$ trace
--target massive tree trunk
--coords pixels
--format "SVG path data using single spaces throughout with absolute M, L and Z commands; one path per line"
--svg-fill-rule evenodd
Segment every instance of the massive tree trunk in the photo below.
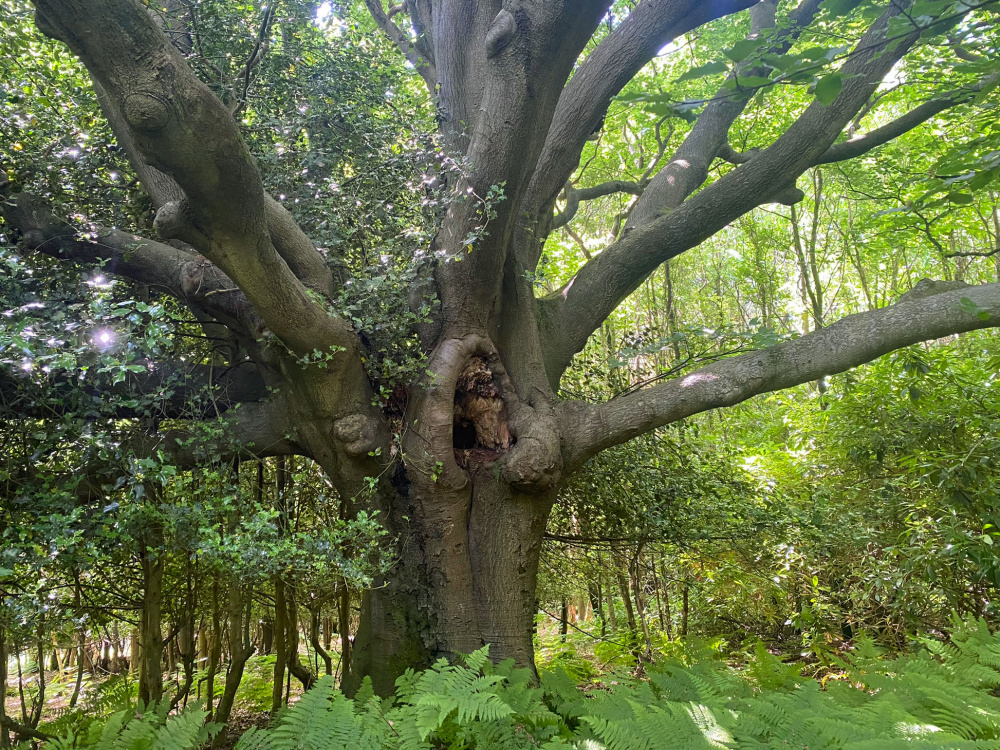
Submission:
M 726 136 L 744 106 L 723 97 L 707 107 L 678 154 L 698 168 L 678 182 L 678 157 L 652 177 L 624 236 L 587 262 L 563 290 L 538 300 L 531 281 L 557 200 L 612 98 L 666 43 L 710 20 L 755 5 L 754 1 L 643 0 L 577 64 L 611 0 L 556 0 L 544 3 L 410 0 L 401 7 L 413 30 L 403 31 L 376 0 L 365 0 L 374 17 L 428 83 L 446 143 L 466 160 L 455 194 L 481 196 L 504 186 L 485 233 L 482 202 L 452 202 L 434 242 L 433 285 L 441 306 L 421 333 L 427 359 L 422 378 L 410 384 L 401 437 L 395 444 L 388 418 L 375 406 L 358 336 L 346 319 L 331 311 L 339 280 L 287 211 L 268 195 L 231 112 L 196 78 L 184 59 L 136 0 L 35 0 L 39 29 L 69 45 L 88 67 L 116 132 L 156 206 L 161 243 L 110 230 L 91 241 L 49 214 L 27 195 L 2 206 L 6 221 L 21 231 L 26 248 L 76 262 L 112 261 L 117 273 L 175 296 L 231 332 L 251 373 L 228 377 L 226 395 L 213 404 L 241 446 L 220 449 L 248 456 L 305 455 L 319 463 L 350 508 L 375 508 L 398 544 L 397 561 L 380 584 L 364 594 L 360 624 L 343 682 L 350 693 L 369 675 L 380 693 L 390 692 L 401 670 L 490 645 L 490 656 L 531 667 L 536 578 L 545 523 L 562 479 L 603 449 L 684 417 L 845 370 L 912 342 L 1000 324 L 1000 284 L 971 288 L 849 317 L 801 339 L 727 360 L 602 405 L 560 399 L 558 384 L 570 361 L 613 310 L 655 269 L 763 202 L 795 199 L 794 181 L 809 167 L 861 155 L 974 94 L 956 91 L 858 141 L 835 143 L 890 70 L 919 37 L 919 30 L 885 43 L 888 20 L 902 12 L 901 3 L 888 2 L 843 66 L 844 89 L 832 104 L 813 103 L 775 143 L 753 155 L 734 154 Z M 159 452 L 183 468 L 206 460 L 179 431 L 135 438 L 133 451 Z M 816 12 L 818 1 L 803 0 L 773 46 L 779 53 Z M 741 165 L 703 188 L 708 168 L 721 153 Z M 775 1 L 766 0 L 754 12 L 754 34 L 774 23 Z M 230 642 L 243 648 L 241 606 L 230 602 Z M 151 653 L 144 647 L 145 693 L 153 697 Z M 983 314 L 970 315 L 960 298 L 967 297 Z M 644 184 L 612 188 L 642 193 Z M 190 369 L 194 383 L 206 373 Z
M 516 492 L 508 483 L 494 477 L 488 466 L 475 473 L 465 492 L 449 503 L 415 501 L 413 493 L 399 500 L 408 501 L 410 529 L 399 529 L 402 546 L 401 563 L 385 586 L 366 591 L 359 630 L 355 639 L 350 671 L 345 677 L 345 689 L 353 691 L 364 675 L 370 675 L 378 692 L 391 692 L 395 677 L 408 666 L 427 663 L 438 657 L 470 653 L 488 643 L 493 660 L 512 658 L 520 665 L 533 665 L 533 619 L 536 609 L 534 597 L 542 535 L 552 498 Z

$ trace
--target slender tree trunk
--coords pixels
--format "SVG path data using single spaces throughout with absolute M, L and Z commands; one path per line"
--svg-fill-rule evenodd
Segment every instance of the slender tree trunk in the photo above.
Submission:
M 560 614 L 561 618 L 560 623 L 560 639 L 562 643 L 566 643 L 568 632 L 568 626 L 569 610 L 567 598 L 563 595 L 561 602 L 561 607 Z
M 689 609 L 689 595 L 690 585 L 686 580 L 683 585 L 682 594 L 682 612 L 680 634 L 683 637 L 687 637 L 688 633 Z
M 187 567 L 186 584 L 186 611 L 180 615 L 186 619 L 179 629 L 177 639 L 184 675 L 184 680 L 173 699 L 171 705 L 175 709 L 183 701 L 185 705 L 194 681 L 194 671 L 197 654 L 195 635 L 196 631 L 195 614 L 195 591 L 190 560 Z
M 627 577 L 620 569 L 616 569 L 616 574 L 619 587 L 624 603 L 626 611 L 628 628 L 634 633 L 638 630 L 633 604 L 631 599 Z
M 283 704 L 283 694 L 285 679 L 285 672 L 288 660 L 287 641 L 287 620 L 285 596 L 285 584 L 277 574 L 274 578 L 275 607 L 274 626 L 275 661 L 272 688 L 272 702 L 271 713 L 273 717 Z
M 159 524 L 149 528 L 140 546 L 140 560 L 144 582 L 142 608 L 140 616 L 139 639 L 140 662 L 139 671 L 139 699 L 146 704 L 158 702 L 163 696 L 163 676 L 162 667 L 164 643 L 162 633 L 161 614 L 163 593 L 162 588 L 164 568 L 163 531 Z
M 316 676 L 301 662 L 298 649 L 300 639 L 299 628 L 298 607 L 294 589 L 287 586 L 286 591 L 286 599 L 287 613 L 286 622 L 287 634 L 288 668 L 291 674 L 301 682 L 304 690 L 309 690 L 316 681 Z
M 6 710 L 7 682 L 8 676 L 8 663 L 9 655 L 7 649 L 6 630 L 0 625 L 0 748 L 6 748 L 10 747 L 11 743 L 9 734 L 3 720 L 7 717 Z
M 219 593 L 218 578 L 213 578 L 211 613 L 212 619 L 212 626 L 206 680 L 206 708 L 209 720 L 213 719 L 213 715 L 215 692 L 215 679 L 221 662 L 222 644 L 221 621 L 219 607 Z
M 271 655 L 274 644 L 274 621 L 269 617 L 265 617 L 261 623 L 261 651 L 262 655 Z
M 311 612 L 311 622 L 310 639 L 317 656 L 322 659 L 325 667 L 325 672 L 328 676 L 333 674 L 333 662 L 332 657 L 329 653 L 323 646 L 320 639 L 321 607 L 317 605 Z
M 661 631 L 666 632 L 666 628 L 663 605 L 661 598 L 660 583 L 657 573 L 655 560 L 652 560 L 650 566 L 653 579 L 653 589 L 656 597 L 658 617 Z
M 38 689 L 37 700 L 28 724 L 32 728 L 36 728 L 41 720 L 42 713 L 44 709 L 46 690 L 44 624 L 44 617 L 43 615 L 39 628 L 37 644 Z
M 607 596 L 607 601 L 606 608 L 609 618 L 609 622 L 612 632 L 617 632 L 618 626 L 614 594 L 614 586 L 609 582 L 605 589 Z
M 337 596 L 338 614 L 338 632 L 341 644 L 341 655 L 340 668 L 345 676 L 350 673 L 352 657 L 351 622 L 351 592 L 345 580 L 339 584 Z
M 662 592 L 665 618 L 665 629 L 668 639 L 673 639 L 673 626 L 671 609 L 670 604 L 670 595 L 665 568 L 661 567 L 661 574 L 663 590 Z
M 646 619 L 645 608 L 643 600 L 641 582 L 639 574 L 638 552 L 631 565 L 632 577 L 635 598 L 636 612 L 646 646 L 646 651 L 645 655 L 647 659 L 652 659 L 652 647 L 648 624 Z
M 247 660 L 252 656 L 254 650 L 249 638 L 247 619 L 244 610 L 250 599 L 249 591 L 245 594 L 239 582 L 234 580 L 230 583 L 228 601 L 228 637 L 230 648 L 230 659 L 225 681 L 224 691 L 217 708 L 214 719 L 217 723 L 224 723 L 228 721 L 243 674 Z M 225 732 L 221 732 L 213 739 L 213 746 L 218 747 L 226 742 Z
M 77 704 L 80 694 L 84 669 L 84 652 L 86 645 L 86 630 L 82 617 L 82 588 L 79 571 L 74 571 L 74 604 L 78 620 L 77 630 L 76 659 L 77 668 L 74 689 L 69 702 L 69 708 L 73 709 Z

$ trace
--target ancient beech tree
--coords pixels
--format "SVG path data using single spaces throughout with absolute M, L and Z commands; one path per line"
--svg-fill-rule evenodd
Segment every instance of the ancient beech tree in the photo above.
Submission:
M 935 294 L 851 316 L 794 341 L 732 358 L 600 405 L 560 398 L 560 377 L 594 331 L 654 270 L 761 204 L 797 201 L 796 179 L 809 168 L 865 154 L 951 107 L 965 106 L 990 80 L 935 96 L 904 116 L 849 139 L 844 131 L 869 108 L 885 76 L 927 36 L 929 26 L 955 27 L 970 8 L 932 2 L 916 17 L 908 0 L 867 3 L 866 26 L 842 60 L 836 88 L 804 107 L 792 124 L 765 148 L 738 154 L 727 136 L 750 98 L 730 86 L 704 104 L 686 138 L 647 182 L 606 187 L 640 195 L 619 238 L 587 262 L 558 293 L 539 299 L 531 282 L 547 234 L 587 197 L 565 187 L 614 96 L 669 42 L 717 18 L 750 9 L 753 38 L 766 38 L 766 48 L 779 55 L 830 8 L 816 0 L 779 7 L 779 0 L 640 0 L 614 28 L 592 42 L 611 0 L 409 0 L 388 10 L 377 0 L 365 0 L 374 19 L 427 84 L 446 148 L 465 157 L 455 192 L 484 196 L 497 185 L 504 189 L 484 234 L 478 201 L 454 201 L 441 219 L 426 280 L 439 302 L 420 334 L 427 358 L 421 377 L 408 385 L 401 429 L 374 405 L 359 335 L 331 303 L 343 279 L 282 204 L 268 195 L 231 110 L 208 89 L 139 0 L 35 0 L 37 28 L 66 45 L 85 63 L 106 116 L 156 210 L 157 241 L 110 229 L 96 241 L 57 218 L 32 196 L 8 191 L 3 214 L 26 248 L 76 263 L 106 260 L 115 273 L 173 295 L 233 337 L 239 365 L 226 388 L 228 429 L 249 456 L 300 454 L 318 462 L 342 497 L 372 505 L 399 541 L 398 559 L 382 586 L 366 594 L 347 689 L 369 674 L 384 692 L 403 668 L 490 644 L 492 657 L 531 665 L 536 575 L 543 530 L 561 481 L 600 451 L 685 417 L 846 370 L 902 346 L 1000 323 L 1000 283 Z M 134 450 L 166 450 L 180 467 L 205 459 L 147 431 Z M 733 74 L 767 76 L 761 61 L 750 59 Z M 709 169 L 719 158 L 736 165 L 709 183 Z

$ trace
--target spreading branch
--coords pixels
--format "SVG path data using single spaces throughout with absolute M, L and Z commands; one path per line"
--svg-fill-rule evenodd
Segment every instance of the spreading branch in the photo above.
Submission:
M 21 193 L 0 202 L 0 217 L 21 234 L 23 244 L 27 249 L 63 260 L 101 266 L 106 272 L 132 280 L 173 296 L 203 310 L 238 334 L 251 338 L 258 336 L 264 326 L 244 295 L 233 281 L 202 255 L 118 230 L 92 226 L 78 228 L 56 217 L 43 201 L 29 194 Z
M 79 372 L 53 373 L 40 383 L 29 373 L 0 367 L 0 412 L 5 419 L 46 418 L 76 411 L 81 407 L 79 397 L 91 402 L 87 416 L 104 416 L 122 419 L 139 418 L 172 419 L 206 419 L 229 411 L 242 405 L 266 401 L 268 392 L 257 368 L 248 362 L 233 368 L 145 361 L 143 372 L 128 372 L 121 382 L 115 382 L 112 374 L 99 372 L 94 368 L 84 375 Z
M 704 241 L 740 216 L 758 206 L 775 200 L 826 152 L 845 127 L 870 98 L 895 63 L 908 51 L 919 35 L 917 31 L 891 42 L 885 38 L 889 20 L 902 12 L 894 4 L 867 30 L 841 69 L 845 85 L 837 98 L 827 106 L 816 101 L 770 146 L 744 164 L 694 195 L 670 213 L 627 234 L 584 265 L 563 289 L 541 302 L 549 309 L 545 317 L 550 382 L 556 382 L 574 354 L 582 349 L 589 337 L 609 315 L 659 265 Z
M 329 314 L 322 304 L 312 298 L 270 240 L 265 195 L 256 163 L 242 139 L 229 109 L 200 81 L 140 3 L 130 0 L 116 0 L 96 5 L 78 0 L 37 0 L 36 23 L 45 34 L 64 42 L 80 57 L 95 80 L 120 111 L 141 158 L 175 180 L 186 198 L 165 204 L 157 214 L 157 227 L 162 236 L 191 243 L 240 287 L 267 326 L 296 354 L 338 346 L 357 351 L 356 337 L 347 322 Z
M 565 402 L 562 414 L 565 435 L 575 436 L 567 449 L 566 466 L 576 468 L 600 451 L 662 426 L 707 410 L 735 405 L 753 396 L 784 389 L 851 369 L 902 347 L 963 332 L 1000 326 L 1000 284 L 993 283 L 900 302 L 878 310 L 850 315 L 809 335 L 768 348 L 717 362 L 676 379 L 599 405 Z
M 565 188 L 566 202 L 564 210 L 554 217 L 551 228 L 553 231 L 562 227 L 569 223 L 579 210 L 580 203 L 617 193 L 625 193 L 635 195 L 641 195 L 644 187 L 640 182 L 616 180 L 606 182 L 592 187 L 576 189 L 571 183 L 567 183 Z
M 669 161 L 653 178 L 630 214 L 626 227 L 627 231 L 651 222 L 664 213 L 677 207 L 706 180 L 711 164 L 727 143 L 729 132 L 733 124 L 746 108 L 749 98 L 741 96 L 733 96 L 733 89 L 724 87 L 712 98 L 683 142 Z M 818 13 L 821 0 L 804 0 L 790 14 L 787 27 L 781 30 L 768 49 L 773 54 L 784 54 Z M 777 0 L 765 0 L 750 8 L 751 27 L 748 39 L 757 39 L 775 27 Z M 728 84 L 737 84 L 741 78 L 763 74 L 763 70 L 749 62 L 738 66 L 728 77 Z
M 970 102 L 978 92 L 996 81 L 997 74 L 993 74 L 973 85 L 947 94 L 924 103 L 896 119 L 863 135 L 856 136 L 844 142 L 834 144 L 816 161 L 816 165 L 828 164 L 852 159 L 869 152 L 907 133 L 943 111 L 958 105 Z
M 751 7 L 758 0 L 727 0 L 723 2 L 692 2 L 688 0 L 643 0 L 630 13 L 584 60 L 562 92 L 534 174 L 528 190 L 528 205 L 544 207 L 552 204 L 578 164 L 583 147 L 604 116 L 611 101 L 664 46 L 679 36 L 717 18 Z

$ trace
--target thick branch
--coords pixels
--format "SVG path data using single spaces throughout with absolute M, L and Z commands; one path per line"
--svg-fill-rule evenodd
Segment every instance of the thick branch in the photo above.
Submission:
M 907 52 L 919 35 L 915 32 L 890 44 L 884 39 L 889 20 L 902 12 L 894 4 L 866 32 L 840 71 L 845 83 L 839 96 L 827 106 L 814 101 L 777 141 L 754 158 L 697 193 L 667 215 L 629 233 L 586 264 L 564 288 L 542 302 L 550 309 L 544 317 L 550 359 L 547 366 L 551 382 L 555 383 L 574 353 L 581 350 L 592 332 L 660 264 L 699 244 L 745 213 L 762 204 L 773 201 L 825 153 L 857 111 L 864 106 L 896 62 Z
M 724 2 L 692 2 L 688 0 L 643 0 L 586 58 L 563 90 L 528 192 L 529 206 L 550 206 L 579 163 L 583 146 L 606 112 L 611 101 L 664 46 L 677 37 L 712 20 L 750 7 L 758 0 L 728 0 Z
M 706 180 L 711 164 L 727 143 L 729 130 L 748 104 L 748 97 L 735 96 L 732 89 L 722 88 L 706 106 L 692 129 L 671 159 L 655 176 L 631 212 L 625 230 L 631 230 L 648 223 L 678 206 Z M 819 8 L 820 0 L 804 0 L 790 15 L 787 26 L 768 50 L 775 54 L 782 54 L 788 50 L 804 28 L 811 22 Z M 748 39 L 755 39 L 775 27 L 777 0 L 765 0 L 751 8 L 751 30 Z M 738 82 L 742 78 L 763 74 L 760 69 L 744 63 L 729 75 L 730 82 Z
M 8 225 L 20 232 L 26 248 L 60 259 L 103 266 L 107 272 L 150 286 L 204 310 L 239 334 L 256 338 L 264 326 L 244 295 L 230 279 L 204 257 L 193 252 L 117 230 L 92 227 L 84 232 L 54 216 L 41 199 L 22 193 L 0 203 L 0 214 Z
M 587 56 L 561 94 L 529 191 L 530 206 L 550 206 L 578 164 L 581 152 L 589 136 L 599 124 L 611 101 L 658 52 L 673 39 L 712 20 L 750 7 L 758 0 L 727 0 L 723 2 L 693 2 L 689 0 L 643 0 L 631 12 L 628 17 Z
M 122 113 L 141 158 L 175 180 L 187 198 L 180 203 L 169 203 L 160 209 L 158 227 L 164 229 L 166 237 L 184 239 L 197 247 L 243 290 L 267 326 L 298 354 L 338 346 L 356 349 L 356 338 L 346 322 L 328 314 L 322 305 L 312 299 L 271 242 L 264 191 L 256 165 L 242 139 L 229 109 L 200 81 L 141 5 L 133 0 L 117 0 L 96 4 L 73 0 L 37 0 L 37 22 L 41 31 L 68 44 L 87 66 L 91 75 Z
M 85 412 L 86 417 L 181 419 L 205 419 L 227 412 L 239 405 L 262 402 L 269 396 L 264 382 L 255 366 L 248 362 L 233 368 L 146 361 L 143 373 L 128 372 L 123 382 L 115 383 L 112 374 L 97 372 L 95 367 L 85 376 L 77 371 L 51 374 L 41 383 L 30 373 L 0 369 L 0 413 L 7 419 L 35 418 L 42 419 L 69 413 Z
M 104 500 L 135 472 L 135 459 L 154 458 L 181 471 L 212 465 L 231 463 L 235 459 L 247 460 L 280 455 L 310 455 L 296 438 L 287 403 L 279 398 L 273 401 L 247 404 L 229 412 L 215 420 L 191 423 L 152 434 L 135 431 L 128 435 L 118 444 L 117 457 L 82 456 L 82 466 L 70 477 L 65 477 L 61 483 L 65 489 L 82 501 Z M 38 481 L 38 475 L 29 466 L 23 474 L 7 478 L 10 485 L 30 485 Z
M 756 395 L 784 389 L 856 367 L 902 347 L 963 332 L 990 327 L 1000 327 L 1000 284 L 994 283 L 901 302 L 882 309 L 848 316 L 809 335 L 762 350 L 723 360 L 666 383 L 597 406 L 569 401 L 563 407 L 563 434 L 575 436 L 567 449 L 566 465 L 576 469 L 595 453 L 659 427 L 707 410 L 734 405 Z M 986 316 L 985 320 L 966 310 L 961 299 L 967 298 Z

